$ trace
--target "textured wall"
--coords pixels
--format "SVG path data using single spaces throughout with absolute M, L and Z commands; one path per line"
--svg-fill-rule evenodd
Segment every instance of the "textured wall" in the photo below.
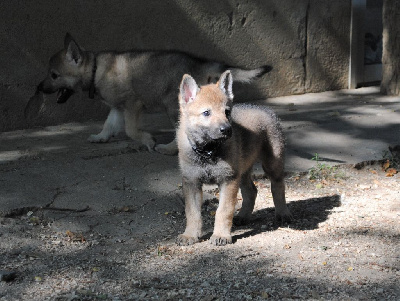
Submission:
M 44 125 L 104 118 L 107 108 L 98 101 L 88 99 L 87 94 L 77 94 L 64 105 L 56 105 L 54 95 L 47 96 L 37 121 L 28 124 L 23 115 L 24 108 L 39 81 L 44 77 L 49 56 L 63 47 L 64 34 L 69 31 L 85 49 L 92 50 L 119 49 L 175 49 L 189 52 L 198 56 L 224 61 L 229 64 L 252 68 L 270 63 L 275 69 L 252 85 L 236 85 L 235 90 L 238 99 L 249 100 L 256 98 L 346 88 L 348 75 L 349 38 L 350 26 L 350 0 L 333 1 L 327 0 L 280 0 L 216 1 L 212 0 L 196 1 L 170 0 L 120 1 L 85 0 L 55 1 L 50 0 L 30 1 L 0 1 L 0 131 L 24 128 L 34 125 Z

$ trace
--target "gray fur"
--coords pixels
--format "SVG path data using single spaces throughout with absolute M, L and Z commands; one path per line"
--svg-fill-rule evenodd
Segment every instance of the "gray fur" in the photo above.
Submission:
M 176 125 L 178 118 L 177 88 L 183 74 L 190 73 L 201 84 L 206 84 L 219 76 L 227 67 L 223 64 L 196 58 L 181 52 L 140 51 L 118 52 L 101 52 L 97 53 L 86 51 L 78 45 L 71 35 L 67 34 L 64 43 L 64 48 L 50 58 L 48 76 L 38 85 L 38 90 L 47 93 L 59 92 L 58 102 L 65 102 L 71 94 L 79 89 L 86 91 L 95 90 L 105 103 L 111 107 L 110 115 L 107 119 L 100 134 L 89 136 L 89 142 L 106 142 L 113 136 L 124 130 L 130 138 L 140 141 L 151 151 L 156 144 L 149 133 L 139 130 L 141 112 L 145 108 L 163 107 L 167 112 L 172 123 Z M 231 69 L 238 74 L 238 81 L 247 82 L 260 75 L 270 70 L 267 66 L 251 70 L 245 70 L 238 68 Z M 154 148 L 158 151 L 167 154 L 173 154 L 177 152 L 176 142 L 174 141 L 166 145 L 159 145 Z

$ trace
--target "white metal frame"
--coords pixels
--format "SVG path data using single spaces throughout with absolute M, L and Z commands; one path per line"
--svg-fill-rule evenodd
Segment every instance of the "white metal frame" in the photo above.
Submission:
M 355 89 L 359 84 L 377 81 L 381 80 L 382 76 L 382 64 L 364 65 L 364 43 L 365 35 L 364 28 L 366 5 L 367 0 L 352 0 L 350 34 L 350 49 L 349 74 L 348 89 Z

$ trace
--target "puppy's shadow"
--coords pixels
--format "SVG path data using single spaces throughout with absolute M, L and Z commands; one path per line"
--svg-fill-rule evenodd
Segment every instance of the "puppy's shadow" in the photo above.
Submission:
M 340 199 L 340 195 L 334 195 L 332 196 L 328 196 L 295 201 L 288 203 L 288 207 L 293 216 L 293 221 L 289 224 L 276 221 L 275 216 L 275 207 L 264 209 L 254 212 L 252 218 L 246 225 L 240 226 L 234 226 L 232 230 L 248 230 L 243 233 L 233 236 L 233 243 L 240 239 L 252 236 L 264 232 L 277 230 L 280 227 L 284 227 L 288 226 L 292 229 L 297 230 L 312 230 L 318 228 L 319 223 L 326 221 L 332 209 L 341 205 Z

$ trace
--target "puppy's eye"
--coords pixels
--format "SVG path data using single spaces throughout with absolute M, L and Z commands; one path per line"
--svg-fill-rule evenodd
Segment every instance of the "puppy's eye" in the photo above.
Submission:
M 226 109 L 225 111 L 225 115 L 228 117 L 232 116 L 231 115 L 231 109 Z
M 202 111 L 202 115 L 206 117 L 210 116 L 211 114 L 212 113 L 208 110 L 207 110 L 203 112 Z
M 54 80 L 56 80 L 59 76 L 57 73 L 53 72 L 51 72 L 51 78 Z

